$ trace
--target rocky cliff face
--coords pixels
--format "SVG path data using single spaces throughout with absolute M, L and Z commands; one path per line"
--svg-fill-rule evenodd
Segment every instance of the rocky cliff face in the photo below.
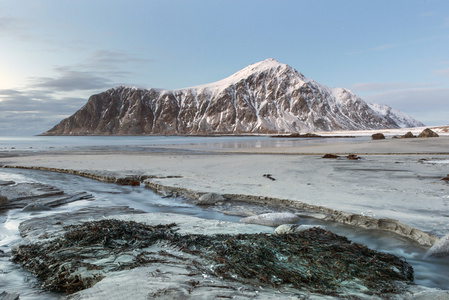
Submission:
M 118 135 L 165 134 L 169 135 L 186 134 L 232 134 L 255 133 L 279 133 L 390 128 L 423 126 L 422 124 L 407 116 L 405 124 L 398 124 L 397 120 L 391 116 L 395 111 L 384 108 L 388 115 L 368 104 L 348 90 L 341 88 L 329 88 L 305 77 L 289 66 L 270 59 L 248 66 L 228 78 L 211 84 L 176 90 L 146 89 L 146 90 L 129 87 L 118 87 L 90 97 L 87 103 L 77 112 L 48 131 L 43 135 Z

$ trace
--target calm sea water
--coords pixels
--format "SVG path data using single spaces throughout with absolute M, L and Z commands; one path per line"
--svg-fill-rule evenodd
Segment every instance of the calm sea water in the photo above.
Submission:
M 0 137 L 0 151 L 39 151 L 52 150 L 65 151 L 90 149 L 117 148 L 130 151 L 137 150 L 141 151 L 144 150 L 151 151 L 151 147 L 167 147 L 171 145 L 182 146 L 196 145 L 197 149 L 204 150 L 238 148 L 288 147 L 288 146 L 311 145 L 320 143 L 339 142 L 352 142 L 364 140 L 368 140 L 368 137 L 330 139 L 292 138 L 274 138 L 267 136 L 217 136 L 213 137 L 191 136 L 43 136 L 21 137 Z

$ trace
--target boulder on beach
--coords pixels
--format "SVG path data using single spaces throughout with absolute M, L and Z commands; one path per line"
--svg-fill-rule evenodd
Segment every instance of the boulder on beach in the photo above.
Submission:
M 261 225 L 274 227 L 277 226 L 284 224 L 293 223 L 297 222 L 300 218 L 296 215 L 292 213 L 266 213 L 261 215 L 251 216 L 247 217 L 240 220 L 240 222 L 244 223 L 253 224 L 257 224 Z
M 9 199 L 5 196 L 0 195 L 0 207 L 7 204 L 8 200 Z
M 424 129 L 418 136 L 418 138 L 422 138 L 435 137 L 439 137 L 439 135 L 435 132 L 428 128 Z
M 384 134 L 380 133 L 376 133 L 371 136 L 372 140 L 378 140 L 385 139 L 385 138 Z
M 439 240 L 426 252 L 425 257 L 428 258 L 445 258 L 449 257 L 449 234 L 447 234 Z
M 321 158 L 331 159 L 335 159 L 339 157 L 338 155 L 332 154 L 326 154 Z
M 200 205 L 214 205 L 219 202 L 225 201 L 225 199 L 222 195 L 215 193 L 208 193 L 204 194 L 200 197 L 199 198 L 197 204 Z
M 296 233 L 311 229 L 312 228 L 320 228 L 326 230 L 326 226 L 318 225 L 307 225 L 289 224 L 283 224 L 279 226 L 274 230 L 274 234 L 287 234 Z
M 410 131 L 405 134 L 406 135 L 401 136 L 401 138 L 414 138 L 417 136 L 413 135 L 414 134 Z
M 361 158 L 354 154 L 349 154 L 346 158 L 350 160 L 357 160 L 361 159 Z

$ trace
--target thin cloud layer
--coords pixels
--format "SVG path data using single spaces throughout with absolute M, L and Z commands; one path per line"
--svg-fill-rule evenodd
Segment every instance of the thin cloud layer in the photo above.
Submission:
M 109 88 L 114 85 L 113 81 L 106 77 L 101 76 L 93 72 L 88 72 L 65 70 L 59 70 L 59 74 L 52 78 L 48 77 L 36 78 L 34 79 L 37 83 L 33 85 L 36 88 L 42 88 L 49 89 L 60 92 L 78 91 L 87 90 L 101 89 L 105 89 Z

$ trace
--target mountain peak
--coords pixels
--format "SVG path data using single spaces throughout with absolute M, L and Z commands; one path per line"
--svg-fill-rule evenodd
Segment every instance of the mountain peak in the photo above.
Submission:
M 86 104 L 80 110 L 44 134 L 49 135 L 128 135 L 151 134 L 161 135 L 232 134 L 290 133 L 297 132 L 398 128 L 398 123 L 407 127 L 414 127 L 418 122 L 388 107 L 379 107 L 368 104 L 348 90 L 341 88 L 329 88 L 305 77 L 290 66 L 270 58 L 263 61 L 252 64 L 222 80 L 204 85 L 175 90 L 123 88 L 110 90 L 100 94 L 91 96 Z
M 207 84 L 191 87 L 192 88 L 209 88 L 217 91 L 221 90 L 242 80 L 246 79 L 255 74 L 265 72 L 269 72 L 278 73 L 277 75 L 287 70 L 293 73 L 298 76 L 300 80 L 304 81 L 305 77 L 300 73 L 291 67 L 285 64 L 279 62 L 273 58 L 268 58 L 266 60 L 251 64 L 228 77 L 219 81 Z

